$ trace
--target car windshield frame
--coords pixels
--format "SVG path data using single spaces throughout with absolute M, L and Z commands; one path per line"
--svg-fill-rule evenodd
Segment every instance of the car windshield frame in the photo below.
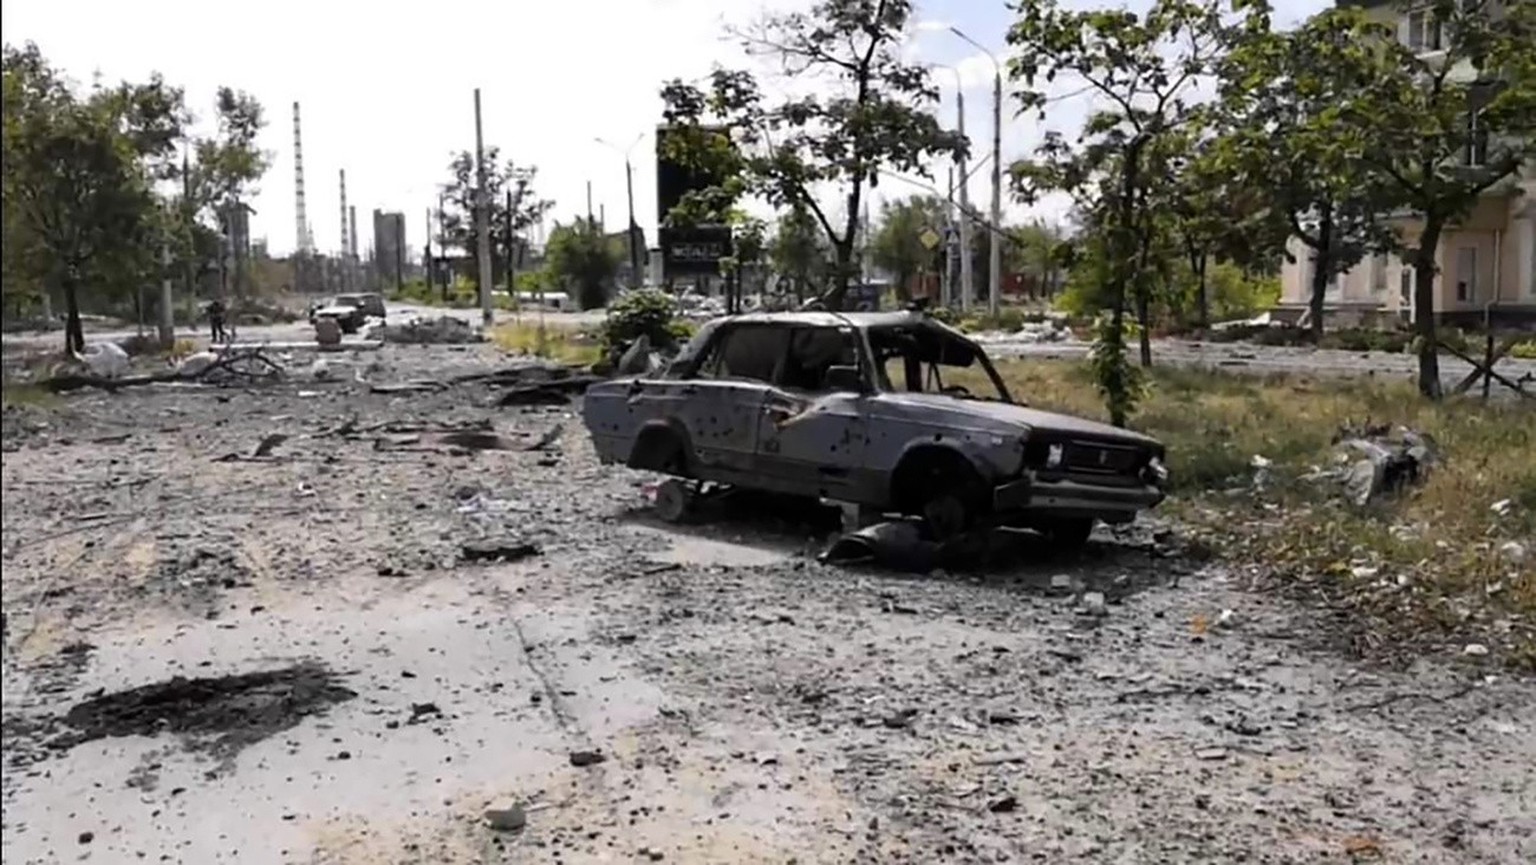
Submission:
M 874 387 L 881 392 L 896 394 L 923 393 L 942 394 L 964 399 L 1011 404 L 1016 403 L 983 347 L 950 328 L 931 322 L 912 324 L 883 325 L 866 328 L 864 334 L 865 350 L 875 375 Z M 945 393 L 942 374 L 938 372 L 944 368 L 965 369 L 979 364 L 995 391 L 995 396 L 986 395 Z M 930 390 L 925 389 L 913 390 L 895 386 L 884 367 L 887 361 L 898 357 L 910 357 L 917 362 L 923 382 L 937 381 L 940 389 Z M 899 341 L 908 339 L 918 341 L 930 338 L 932 345 L 914 345 L 917 351 L 907 352 L 900 349 L 884 353 L 877 346 L 881 340 Z M 946 359 L 962 360 L 966 361 L 945 363 Z

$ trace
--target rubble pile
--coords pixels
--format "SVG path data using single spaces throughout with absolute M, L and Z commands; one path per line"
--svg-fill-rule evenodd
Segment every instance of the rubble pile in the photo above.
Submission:
M 1421 483 L 1438 460 L 1439 450 L 1431 436 L 1402 426 L 1395 428 L 1383 425 L 1341 430 L 1334 438 L 1333 465 L 1307 475 L 1308 480 L 1332 480 L 1342 485 L 1346 496 L 1357 505 L 1363 506 L 1384 496 Z
M 399 325 L 381 324 L 370 330 L 369 338 L 397 344 L 464 344 L 484 342 L 486 338 L 467 322 L 452 316 L 444 315 L 433 318 L 421 317 Z

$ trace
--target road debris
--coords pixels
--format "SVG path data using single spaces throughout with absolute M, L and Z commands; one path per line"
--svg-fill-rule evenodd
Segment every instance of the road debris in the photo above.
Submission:
M 484 819 L 489 828 L 498 832 L 519 832 L 527 826 L 527 813 L 520 804 L 513 804 L 507 807 L 487 809 L 484 813 Z
M 571 766 L 581 768 L 600 764 L 606 761 L 606 757 L 602 752 L 595 750 L 575 750 L 568 755 L 568 759 Z
M 460 559 L 465 563 L 486 562 L 509 563 L 540 554 L 540 549 L 536 544 L 513 538 L 490 539 L 468 542 L 462 545 Z

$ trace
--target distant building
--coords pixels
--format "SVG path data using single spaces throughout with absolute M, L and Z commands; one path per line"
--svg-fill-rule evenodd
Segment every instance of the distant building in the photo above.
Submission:
M 375 280 L 378 285 L 398 286 L 404 279 L 406 267 L 406 250 L 405 219 L 402 212 L 385 212 L 375 209 L 373 213 L 373 261 Z
M 1328 281 L 1324 302 L 1324 317 L 1338 325 L 1412 319 L 1426 313 L 1445 323 L 1465 325 L 1488 321 L 1494 324 L 1536 322 L 1536 166 L 1530 165 L 1486 189 L 1468 215 L 1443 230 L 1436 251 L 1437 274 L 1431 310 L 1417 310 L 1413 265 L 1397 254 L 1373 254 Z M 1376 22 L 1395 23 L 1399 42 L 1429 62 L 1442 56 L 1442 27 L 1427 4 L 1414 4 L 1409 9 L 1387 0 L 1357 0 Z M 1316 254 L 1293 236 L 1287 247 L 1290 259 L 1281 270 L 1282 297 L 1277 316 L 1297 321 L 1308 314 Z M 1412 244 L 1422 229 L 1422 217 L 1405 211 L 1387 216 L 1403 241 Z M 1457 159 L 1464 170 L 1475 171 L 1488 164 L 1488 142 L 1472 139 Z M 1451 75 L 1468 76 L 1479 74 L 1469 66 L 1452 68 Z M 1476 129 L 1477 111 L 1467 114 L 1468 129 Z

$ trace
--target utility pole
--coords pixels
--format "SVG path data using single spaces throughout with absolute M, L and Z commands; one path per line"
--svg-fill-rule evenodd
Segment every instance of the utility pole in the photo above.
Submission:
M 955 169 L 951 165 L 948 175 L 948 186 L 945 207 L 945 222 L 943 238 L 945 252 L 944 259 L 944 270 L 941 277 L 940 290 L 940 305 L 945 308 L 949 308 L 952 302 L 953 284 L 953 267 L 955 263 L 955 247 L 951 240 L 954 224 Z
M 968 191 L 969 179 L 966 156 L 958 155 L 956 174 L 959 179 L 960 212 L 959 216 L 960 296 L 960 307 L 962 311 L 969 312 L 974 295 L 971 214 Z M 961 138 L 965 139 L 965 113 L 963 88 L 957 86 L 956 97 L 957 119 L 957 130 Z
M 477 87 L 474 91 L 474 111 L 475 115 L 477 184 L 475 221 L 477 236 L 478 268 L 478 284 L 483 323 L 488 326 L 492 323 L 491 289 L 492 272 L 488 217 L 489 206 L 487 182 L 487 172 L 484 155 L 480 91 Z
M 168 348 L 174 344 L 174 319 L 171 270 L 172 261 L 169 242 L 164 240 L 161 251 L 162 273 L 161 293 L 159 309 L 159 340 L 162 346 Z
M 628 220 L 629 246 L 631 270 L 631 288 L 639 288 L 643 283 L 641 268 L 641 262 L 640 247 L 642 243 L 641 233 L 635 218 L 632 173 L 632 167 L 628 154 L 625 158 L 626 184 L 626 190 L 628 206 Z
M 592 185 L 589 179 L 586 183 L 586 215 L 589 226 L 593 223 L 592 203 Z
M 441 256 L 446 262 L 448 245 L 446 234 L 445 199 L 441 192 L 439 197 L 438 218 L 440 249 Z M 450 266 L 442 271 L 441 278 L 441 287 L 442 297 L 445 303 L 448 301 L 449 287 L 453 276 Z
M 989 314 L 995 318 L 999 313 L 1000 301 L 1002 234 L 1001 211 L 1001 163 L 1000 144 L 1002 120 L 1002 81 L 1001 70 L 994 59 L 995 70 L 993 102 L 992 177 L 991 204 L 991 230 L 989 236 Z
M 517 249 L 516 238 L 514 232 L 514 198 L 512 192 L 509 188 L 506 192 L 506 205 L 505 218 L 507 242 L 506 277 L 507 291 L 510 299 L 516 301 L 515 277 Z
M 424 268 L 425 283 L 429 292 L 435 281 L 432 250 L 432 211 L 429 206 L 425 212 L 425 225 Z

